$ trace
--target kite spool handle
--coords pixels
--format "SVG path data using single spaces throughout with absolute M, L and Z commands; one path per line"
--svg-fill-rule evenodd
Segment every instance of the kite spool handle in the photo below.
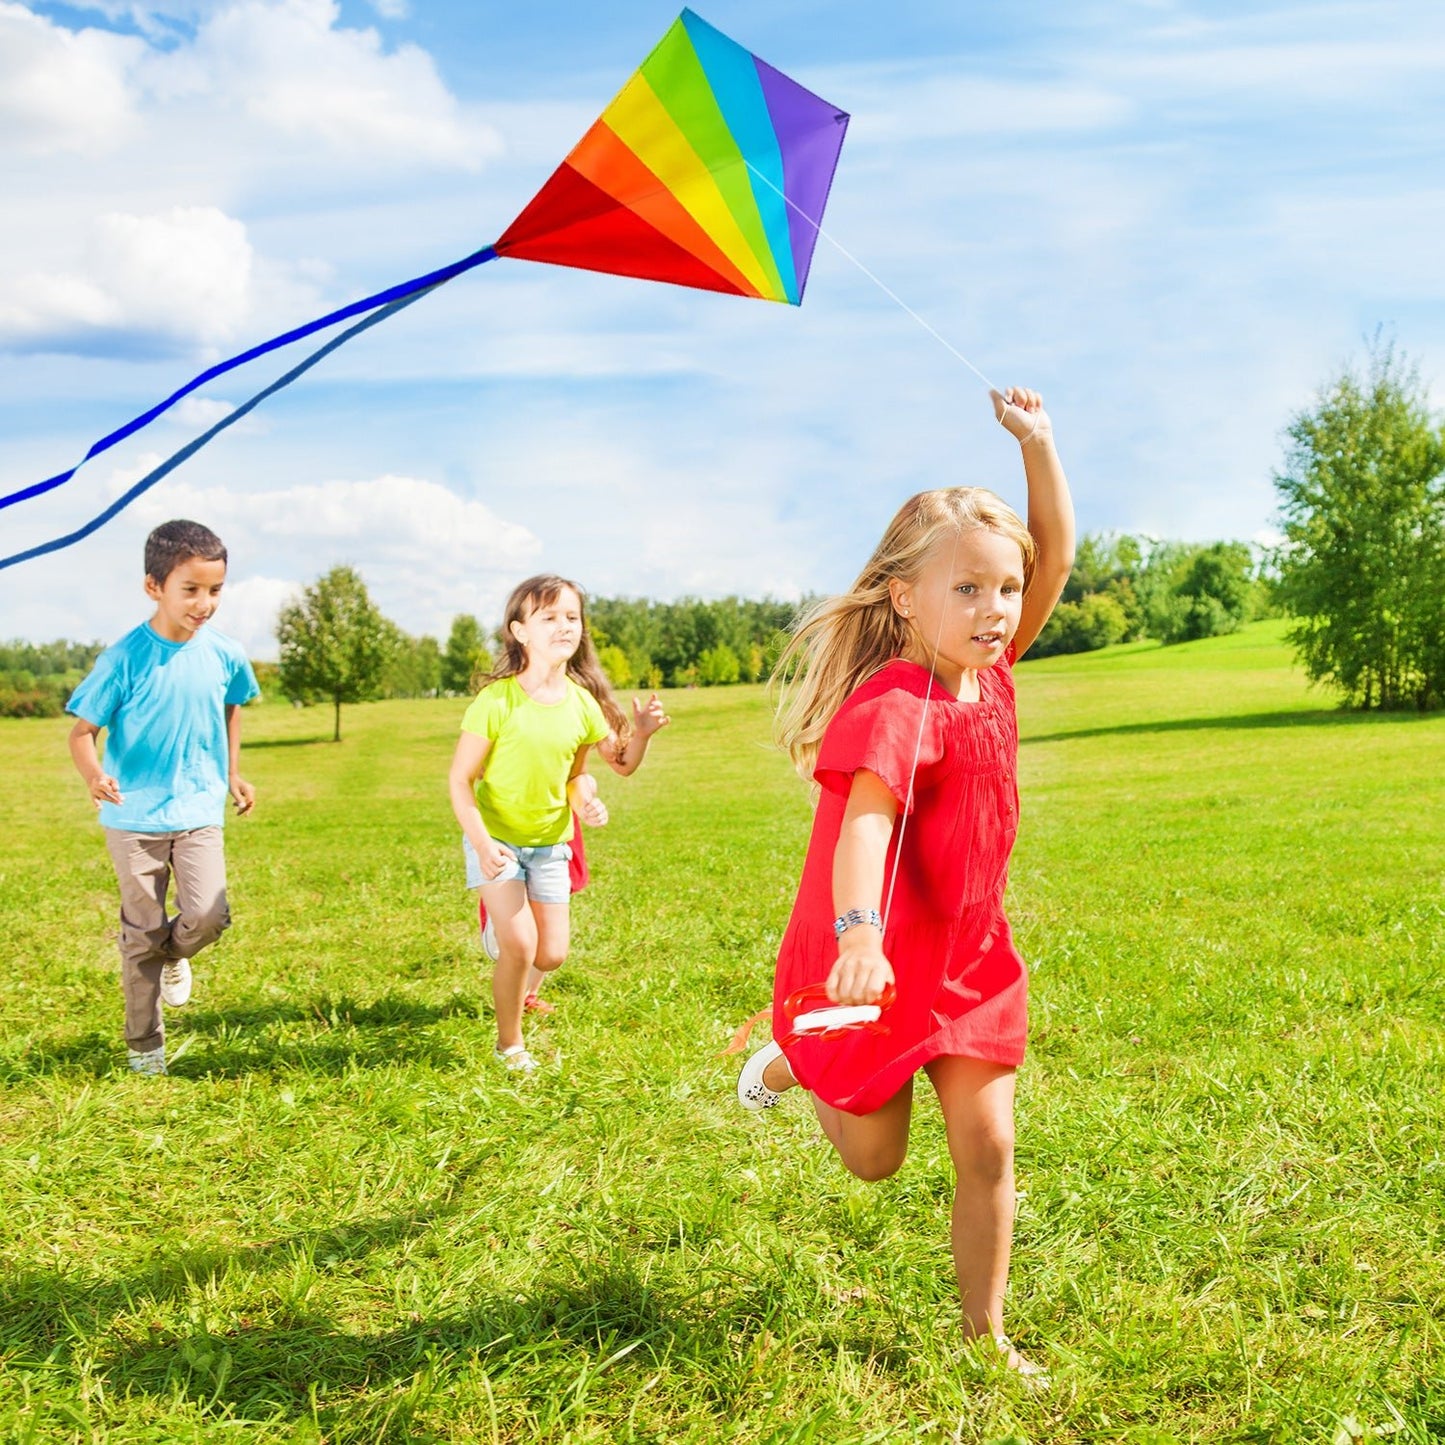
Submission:
M 798 990 L 784 1001 L 784 1013 L 789 1023 L 789 1032 L 779 1041 L 786 1046 L 804 1037 L 830 1039 L 863 1029 L 875 1033 L 888 1033 L 888 1026 L 880 1022 L 881 1014 L 896 1001 L 896 990 L 893 984 L 887 985 L 875 1003 L 864 1005 L 836 1005 L 828 999 L 825 984 L 819 983 Z

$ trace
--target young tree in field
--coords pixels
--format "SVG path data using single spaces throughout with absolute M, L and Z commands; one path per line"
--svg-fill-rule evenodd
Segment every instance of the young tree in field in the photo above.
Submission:
M 352 567 L 338 566 L 304 591 L 301 599 L 282 608 L 277 624 L 281 684 L 287 695 L 307 701 L 321 697 L 332 701 L 335 711 L 334 741 L 340 741 L 341 704 L 371 699 L 379 694 L 396 630 L 372 603 L 362 578 Z
M 1286 469 L 1275 476 L 1286 540 L 1279 553 L 1278 599 L 1296 621 L 1289 635 L 1310 678 L 1338 689 L 1352 706 L 1437 708 L 1445 698 L 1445 440 L 1431 415 L 1418 371 L 1388 345 L 1374 345 L 1363 374 L 1348 369 L 1322 390 L 1313 408 L 1296 415 L 1290 426 Z
M 455 694 L 470 694 L 472 677 L 478 672 L 486 670 L 492 662 L 482 626 L 474 615 L 463 613 L 454 617 L 441 663 L 441 687 L 444 692 Z

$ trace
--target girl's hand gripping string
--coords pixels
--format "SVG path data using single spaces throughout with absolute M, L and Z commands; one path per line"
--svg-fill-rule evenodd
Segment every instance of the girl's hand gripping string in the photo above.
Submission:
M 848 1007 L 875 1004 L 887 989 L 894 985 L 894 972 L 882 949 L 882 934 L 877 926 L 868 922 L 861 922 L 846 929 L 839 937 L 839 955 L 825 983 L 826 996 L 832 1003 Z
M 1052 422 L 1043 406 L 1040 394 L 1027 388 L 1011 387 L 1002 392 L 991 390 L 990 397 L 993 403 L 996 417 L 1002 426 L 1022 444 L 1052 439 Z

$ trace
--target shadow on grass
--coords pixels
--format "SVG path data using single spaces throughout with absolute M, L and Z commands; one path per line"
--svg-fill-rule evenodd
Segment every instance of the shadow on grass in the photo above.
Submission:
M 425 1372 L 433 1392 L 480 1361 L 494 1384 L 516 1370 L 532 1376 L 513 1391 L 550 1416 L 567 1413 L 556 1387 L 602 1371 L 695 1371 L 697 1393 L 722 1414 L 756 1384 L 738 1364 L 748 1337 L 765 1330 L 771 1307 L 766 1289 L 751 1286 L 753 1297 L 723 1301 L 652 1281 L 626 1254 L 616 1254 L 537 1279 L 527 1294 L 485 1292 L 466 1311 L 433 1318 L 401 1315 L 392 1330 L 355 1334 L 322 1314 L 269 1306 L 269 1323 L 251 1328 L 242 1315 L 233 1329 L 152 1330 L 152 1337 L 86 1359 L 116 1398 L 144 1394 L 162 1401 L 186 1400 L 206 1414 L 244 1418 L 315 1418 L 328 1439 L 413 1440 L 433 1437 L 408 1433 L 411 1410 L 398 1410 L 396 1387 Z M 204 1294 L 206 1285 L 236 1266 L 291 1275 L 299 1253 L 332 1267 L 416 1236 L 458 1206 L 448 1205 L 424 1212 L 308 1234 L 230 1254 L 204 1252 L 89 1291 L 54 1276 L 20 1280 L 0 1335 L 17 1366 L 25 1356 L 51 1370 L 68 1355 L 69 1339 L 114 1340 L 112 1317 L 126 1311 L 143 1322 L 146 1297 L 171 1304 Z
M 389 993 L 364 1004 L 345 994 L 334 996 L 324 992 L 302 1003 L 294 1000 L 273 1000 L 236 1003 L 224 1009 L 198 1010 L 187 1009 L 181 1021 L 188 1036 L 226 1036 L 241 1028 L 258 1028 L 306 1022 L 334 1030 L 401 1027 L 421 1028 L 458 1016 L 477 1017 L 476 1000 L 459 995 L 436 1005 Z
M 367 1004 L 323 994 L 305 1003 L 287 1002 L 244 1004 L 229 1009 L 187 1012 L 173 1023 L 168 1040 L 172 1075 L 180 1078 L 237 1077 L 248 1074 L 296 1072 L 336 1076 L 355 1069 L 417 1064 L 443 1069 L 459 1065 L 463 1058 L 445 1041 L 423 1031 L 447 1018 L 479 1018 L 476 1002 L 460 996 L 435 1005 L 387 994 Z M 0 1084 L 13 1085 L 38 1076 L 66 1073 L 98 1079 L 126 1073 L 120 1042 L 114 1035 L 93 1031 L 68 1040 L 41 1044 L 12 1059 L 0 1060 Z M 303 1038 L 277 1039 L 268 1030 L 303 1024 L 322 1030 Z
M 1348 727 L 1369 724 L 1407 725 L 1438 719 L 1438 715 L 1415 712 L 1370 712 L 1339 710 L 1299 710 L 1295 711 L 1148 721 L 1029 735 L 1020 739 L 1020 746 L 1114 736 L 1221 730 L 1261 730 L 1298 727 Z
M 256 739 L 247 738 L 244 744 L 245 752 L 257 750 L 298 747 L 307 747 L 317 745 L 332 745 L 337 741 L 328 735 L 302 738 Z
M 61 1348 L 64 1335 L 91 1337 L 109 1332 L 116 1316 L 135 1310 L 139 1299 L 162 1307 L 195 1295 L 204 1295 L 211 1284 L 236 1270 L 266 1274 L 292 1270 L 299 1259 L 311 1259 L 327 1270 L 415 1238 L 462 1207 L 452 1201 L 480 1165 L 459 1167 L 435 1203 L 416 1211 L 299 1232 L 280 1239 L 233 1248 L 206 1248 L 158 1257 L 131 1275 L 96 1280 L 77 1278 L 75 1273 L 16 1272 L 7 1279 L 5 1315 L 0 1330 L 5 1353 L 17 1359 L 28 1353 L 38 1360 Z

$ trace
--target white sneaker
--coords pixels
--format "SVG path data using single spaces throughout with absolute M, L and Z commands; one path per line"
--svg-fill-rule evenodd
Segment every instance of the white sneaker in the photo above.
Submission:
M 499 948 L 490 913 L 481 933 L 481 942 L 484 953 L 491 961 L 496 962 L 499 957 Z
M 192 971 L 189 961 L 185 959 L 174 959 L 164 963 L 161 974 L 161 997 L 164 1004 L 170 1007 L 180 1007 L 189 1003 L 192 987 Z
M 774 1040 L 755 1052 L 745 1063 L 737 1080 L 737 1098 L 744 1108 L 753 1111 L 765 1110 L 777 1106 L 781 1096 L 763 1083 L 763 1074 L 773 1060 L 782 1056 L 782 1049 Z
M 165 1048 L 163 1044 L 149 1051 L 128 1050 L 128 1062 L 130 1070 L 138 1074 L 155 1076 L 167 1074 Z
M 495 1050 L 496 1057 L 509 1071 L 529 1075 L 538 1071 L 540 1066 L 523 1044 L 517 1044 L 505 1050 Z

